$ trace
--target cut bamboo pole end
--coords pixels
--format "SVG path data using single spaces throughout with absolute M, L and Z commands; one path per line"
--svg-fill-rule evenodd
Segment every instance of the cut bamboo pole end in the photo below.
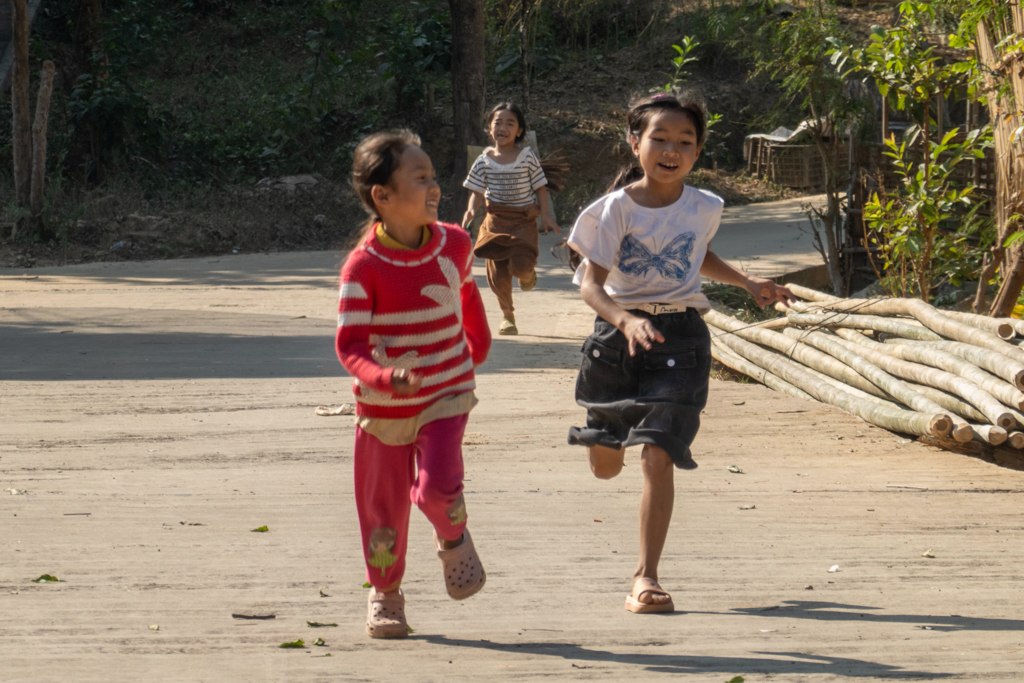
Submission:
M 994 446 L 998 446 L 1004 443 L 1007 439 L 1008 434 L 1006 430 L 1000 427 L 992 425 L 974 425 L 973 428 L 975 432 L 974 440 L 990 444 Z
M 952 432 L 952 436 L 955 441 L 959 443 L 966 443 L 972 440 L 974 436 L 974 429 L 968 424 L 964 423 L 956 426 Z
M 953 422 L 950 416 L 943 414 L 936 414 L 931 418 L 930 423 L 931 435 L 943 438 L 947 437 L 952 433 L 953 427 Z
M 1004 321 L 986 316 L 970 313 L 946 310 L 942 310 L 939 312 L 950 318 L 970 325 L 974 327 L 992 332 L 1004 340 L 1008 340 L 1013 339 L 1016 335 L 1016 330 L 1014 326 Z
M 1019 450 L 1024 448 L 1024 433 L 1017 431 L 1008 433 L 1006 443 L 1011 447 Z

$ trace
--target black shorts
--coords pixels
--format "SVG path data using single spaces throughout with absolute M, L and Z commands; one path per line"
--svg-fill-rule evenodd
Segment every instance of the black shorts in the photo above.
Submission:
M 710 336 L 704 321 L 694 308 L 688 308 L 683 312 L 653 315 L 635 309 L 629 313 L 648 318 L 665 338 L 664 344 L 655 342 L 649 352 L 638 346 L 634 357 L 629 355 L 627 339 L 617 328 L 598 316 L 593 333 L 582 346 L 583 355 L 575 393 L 577 403 L 587 409 L 587 424 L 585 428 L 571 427 L 568 442 L 575 445 L 599 445 L 614 449 L 643 444 L 652 444 L 664 449 L 680 469 L 694 469 L 698 466 L 691 456 L 690 447 L 699 429 L 701 413 L 707 402 L 711 361 Z

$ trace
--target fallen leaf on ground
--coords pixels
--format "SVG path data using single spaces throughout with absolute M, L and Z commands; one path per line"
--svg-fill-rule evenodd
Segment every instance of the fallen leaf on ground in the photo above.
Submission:
M 756 505 L 743 505 L 738 507 L 741 510 L 751 510 L 756 509 Z
M 55 576 L 48 574 L 44 574 L 31 581 L 37 583 L 50 582 L 60 582 L 60 580 Z
M 346 403 L 338 406 L 318 406 L 315 411 L 316 415 L 323 416 L 327 416 L 350 415 L 355 413 L 355 409 L 354 405 Z
M 9 488 L 4 490 L 8 492 L 12 495 L 26 495 L 29 491 L 26 489 Z
M 156 631 L 158 631 L 160 629 L 159 625 L 153 624 L 154 625 L 149 625 L 149 630 Z
M 813 590 L 813 585 L 807 585 L 803 588 L 806 590 Z
M 745 401 L 741 402 L 734 402 L 733 405 L 736 406 L 741 406 L 745 405 Z
M 339 625 L 336 623 L 325 623 L 313 621 L 307 621 L 307 625 L 312 628 L 336 627 Z
M 264 532 L 268 532 L 269 530 L 268 526 L 264 525 L 262 526 L 261 526 L 251 530 L 251 532 L 258 532 L 262 533 Z
M 727 468 L 728 472 L 737 473 L 745 473 L 744 471 L 737 466 L 733 465 L 732 465 Z
M 179 521 L 180 526 L 181 525 L 190 526 L 205 526 L 205 523 Z
M 231 618 L 239 619 L 262 620 L 275 619 L 277 615 L 273 614 L 258 615 L 256 614 L 247 614 L 233 613 Z
M 828 570 L 829 573 L 835 573 L 839 571 L 839 565 L 832 565 Z
M 737 676 L 727 681 L 725 682 L 727 683 L 744 683 L 745 679 L 741 676 Z
M 304 640 L 300 639 L 295 641 L 283 643 L 278 647 L 282 648 L 305 648 Z
M 317 638 L 313 643 L 313 645 L 318 646 L 326 646 L 326 642 L 321 638 Z
M 603 523 L 602 520 L 598 519 L 597 519 L 592 520 L 596 523 Z
M 763 633 L 777 632 L 777 629 L 760 629 L 760 632 Z
M 322 598 L 326 597 L 330 597 L 330 595 L 326 593 L 323 589 L 319 589 L 319 596 Z M 363 588 L 369 587 L 368 584 L 364 584 Z
M 932 551 L 933 550 L 929 549 L 922 553 L 922 557 L 929 558 L 934 558 L 935 556 L 932 552 Z

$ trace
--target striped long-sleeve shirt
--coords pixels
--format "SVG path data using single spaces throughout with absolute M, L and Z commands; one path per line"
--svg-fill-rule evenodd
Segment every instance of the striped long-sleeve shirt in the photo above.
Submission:
M 437 223 L 431 225 L 431 240 L 415 251 L 386 248 L 372 233 L 349 254 L 341 273 L 336 351 L 343 366 L 355 379 L 354 392 L 357 403 L 357 415 L 370 418 L 400 419 L 416 416 L 438 400 L 475 389 L 474 368 L 485 360 L 492 341 L 480 294 L 471 273 L 473 259 L 470 236 L 456 225 Z M 423 378 L 421 391 L 409 396 L 394 394 L 390 386 L 395 368 L 410 369 Z
M 512 206 L 525 206 L 536 202 L 536 190 L 546 185 L 547 181 L 539 160 L 529 146 L 523 148 L 515 161 L 509 164 L 500 164 L 488 155 L 486 150 L 476 159 L 463 185 L 472 191 L 483 193 L 487 201 Z

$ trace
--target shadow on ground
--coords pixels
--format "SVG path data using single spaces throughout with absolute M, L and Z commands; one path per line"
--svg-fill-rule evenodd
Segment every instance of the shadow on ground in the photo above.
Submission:
M 897 666 L 857 659 L 804 654 L 797 652 L 756 652 L 765 657 L 723 657 L 672 655 L 647 652 L 639 653 L 621 653 L 591 649 L 572 643 L 551 642 L 547 643 L 504 643 L 482 640 L 470 640 L 426 635 L 422 639 L 437 645 L 489 650 L 506 655 L 518 653 L 562 658 L 566 660 L 600 663 L 633 665 L 645 671 L 679 674 L 711 673 L 716 672 L 724 674 L 808 675 L 819 674 L 838 676 L 872 678 L 926 678 L 931 680 L 951 677 L 955 674 L 907 670 Z

